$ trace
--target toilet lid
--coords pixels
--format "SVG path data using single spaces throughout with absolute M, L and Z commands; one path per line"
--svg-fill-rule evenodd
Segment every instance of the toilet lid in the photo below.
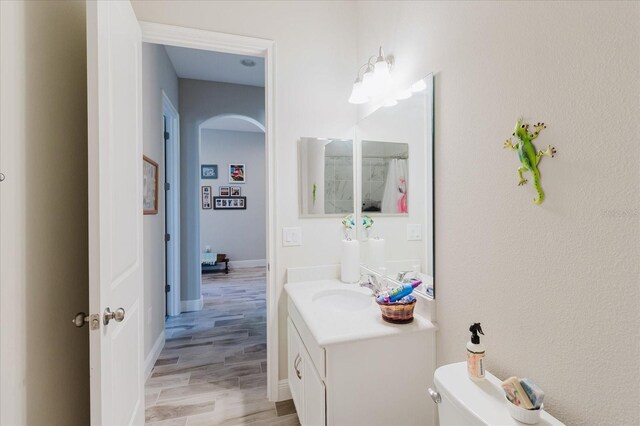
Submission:
M 493 375 L 487 371 L 485 375 L 486 379 L 482 381 L 472 381 L 467 374 L 466 362 L 446 365 L 438 368 L 434 375 L 434 383 L 443 400 L 443 404 L 445 399 L 454 406 L 456 410 L 464 410 L 480 422 L 489 425 L 523 425 L 511 417 L 508 411 L 508 402 L 500 385 L 501 381 Z M 541 414 L 541 419 L 538 425 L 565 425 L 543 410 Z

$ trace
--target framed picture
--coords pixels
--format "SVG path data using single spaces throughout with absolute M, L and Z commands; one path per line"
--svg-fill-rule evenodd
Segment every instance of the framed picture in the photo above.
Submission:
M 233 196 L 237 197 L 241 196 L 241 187 L 237 186 L 234 186 L 230 187 L 230 195 Z
M 218 165 L 216 165 L 210 164 L 212 165 L 201 165 L 201 179 L 218 179 Z
M 245 164 L 229 164 L 229 183 L 244 184 L 246 181 L 246 169 Z
M 213 197 L 214 201 L 213 208 L 216 210 L 246 210 L 246 197 Z
M 202 186 L 202 209 L 212 209 L 212 199 L 211 186 Z
M 153 215 L 158 214 L 158 163 L 143 155 L 143 211 L 144 215 Z
M 230 196 L 230 187 L 226 186 L 223 186 L 219 187 L 219 196 L 222 197 L 226 197 Z

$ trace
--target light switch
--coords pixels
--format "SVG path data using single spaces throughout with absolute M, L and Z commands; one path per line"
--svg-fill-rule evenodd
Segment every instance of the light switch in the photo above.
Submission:
M 407 227 L 407 240 L 410 241 L 418 241 L 422 240 L 421 228 L 421 224 L 408 224 Z
M 302 232 L 300 227 L 292 227 L 290 228 L 283 228 L 283 246 L 302 246 Z

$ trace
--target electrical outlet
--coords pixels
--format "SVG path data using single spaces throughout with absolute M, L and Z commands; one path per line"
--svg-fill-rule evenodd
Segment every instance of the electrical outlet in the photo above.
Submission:
M 418 241 L 422 240 L 421 228 L 421 224 L 408 224 L 407 227 L 407 240 L 410 241 Z
M 288 228 L 283 228 L 283 232 L 282 241 L 283 246 L 302 246 L 302 232 L 300 227 L 292 227 Z

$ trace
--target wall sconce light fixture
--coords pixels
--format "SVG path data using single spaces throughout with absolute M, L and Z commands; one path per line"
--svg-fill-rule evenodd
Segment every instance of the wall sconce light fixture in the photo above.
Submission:
M 357 77 L 354 83 L 349 102 L 355 104 L 362 104 L 368 102 L 371 98 L 375 98 L 384 95 L 393 89 L 392 79 L 390 73 L 392 65 L 392 59 L 385 56 L 382 47 L 380 47 L 378 56 L 371 56 L 366 64 L 362 65 L 359 70 Z

